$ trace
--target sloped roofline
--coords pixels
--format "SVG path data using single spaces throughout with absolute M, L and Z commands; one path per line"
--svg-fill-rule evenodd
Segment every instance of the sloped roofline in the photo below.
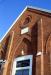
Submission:
M 7 31 L 0 41 L 1 43 L 2 41 L 11 29 L 21 16 L 26 10 L 27 9 L 27 5 L 25 8 L 21 13 L 12 24 Z
M 51 10 L 49 10 L 37 7 L 29 6 L 27 6 L 27 8 L 31 8 L 32 9 L 41 11 L 49 13 L 51 13 Z
M 25 11 L 29 8 L 36 10 L 35 9 L 37 10 L 46 12 L 51 13 L 51 10 L 48 10 L 36 7 L 30 6 L 26 6 L 24 10 L 22 12 L 16 19 L 12 24 L 5 34 L 0 41 L 1 44 L 2 41 L 11 29 L 15 24 L 17 21 Z

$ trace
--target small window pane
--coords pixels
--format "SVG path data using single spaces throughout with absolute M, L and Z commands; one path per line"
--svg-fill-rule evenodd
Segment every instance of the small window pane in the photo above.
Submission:
M 17 61 L 16 67 L 23 67 L 30 66 L 30 60 L 29 59 L 27 60 Z
M 23 70 L 17 70 L 15 75 L 29 75 L 29 69 L 25 69 Z

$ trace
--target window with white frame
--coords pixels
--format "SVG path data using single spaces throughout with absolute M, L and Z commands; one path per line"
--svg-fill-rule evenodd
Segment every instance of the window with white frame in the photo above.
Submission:
M 30 55 L 26 55 L 28 56 L 23 56 L 19 57 L 14 60 L 13 65 L 12 75 L 32 75 L 32 57 L 34 56 Z

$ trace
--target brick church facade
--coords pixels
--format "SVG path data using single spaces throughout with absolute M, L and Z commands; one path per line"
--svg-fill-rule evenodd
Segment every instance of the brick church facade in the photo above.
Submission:
M 23 12 L 22 14 L 21 12 L 21 14 L 12 25 L 9 30 L 4 37 L 1 42 L 0 56 L 0 60 L 1 59 L 5 60 L 4 67 L 2 72 L 1 75 L 12 75 L 13 69 L 13 62 L 15 58 L 18 58 L 22 56 L 31 55 L 33 56 L 32 65 L 32 75 L 51 75 L 50 71 L 51 67 L 51 58 L 50 60 L 51 56 L 51 13 L 47 11 L 39 9 L 38 9 L 31 7 L 26 7 Z M 16 73 L 15 75 L 17 75 Z

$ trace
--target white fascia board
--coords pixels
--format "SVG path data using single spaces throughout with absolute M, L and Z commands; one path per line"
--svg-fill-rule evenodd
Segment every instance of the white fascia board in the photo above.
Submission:
M 29 6 L 28 4 L 27 8 L 29 8 L 37 10 L 46 12 L 51 13 L 51 10 L 41 8 L 37 7 Z
M 0 41 L 1 43 L 2 41 L 8 33 L 18 20 L 25 11 L 26 11 L 27 7 L 27 5 L 24 10 L 22 12 L 16 19 L 11 26 L 7 31 L 3 37 Z

